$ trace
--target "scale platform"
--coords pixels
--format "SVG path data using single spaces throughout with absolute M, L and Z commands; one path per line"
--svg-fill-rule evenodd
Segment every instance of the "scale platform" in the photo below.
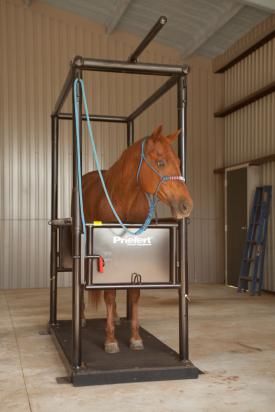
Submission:
M 97 385 L 151 381 L 156 381 L 190 379 L 197 379 L 200 372 L 190 361 L 180 361 L 177 353 L 144 329 L 140 327 L 140 334 L 143 340 L 145 349 L 141 351 L 134 351 L 129 348 L 130 325 L 130 321 L 121 318 L 121 324 L 116 327 L 116 335 L 120 348 L 120 352 L 116 354 L 108 354 L 104 352 L 105 323 L 106 319 L 93 319 L 87 321 L 87 326 L 82 329 L 82 355 L 83 367 L 77 370 L 71 368 L 72 338 L 72 325 L 71 321 L 59 321 L 58 325 L 50 328 L 51 333 L 55 336 L 55 341 L 58 347 L 66 359 L 69 372 L 69 380 L 75 386 Z

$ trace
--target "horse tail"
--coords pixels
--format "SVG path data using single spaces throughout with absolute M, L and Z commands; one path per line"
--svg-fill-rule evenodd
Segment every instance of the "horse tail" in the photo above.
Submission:
M 88 300 L 89 304 L 93 305 L 96 309 L 97 309 L 100 302 L 102 298 L 102 290 L 92 290 L 88 292 Z

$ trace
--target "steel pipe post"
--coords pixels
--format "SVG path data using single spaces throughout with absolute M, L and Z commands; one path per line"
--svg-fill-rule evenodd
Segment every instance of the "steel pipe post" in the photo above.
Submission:
M 81 223 L 79 199 L 78 174 L 77 148 L 76 137 L 75 105 L 74 88 L 74 79 L 78 77 L 81 78 L 82 74 L 80 70 L 76 70 L 73 77 L 72 86 L 72 96 L 73 128 L 73 178 L 72 221 L 72 245 L 73 249 L 72 298 L 72 333 L 73 337 L 72 344 L 72 364 L 73 368 L 77 369 L 81 367 L 81 317 L 81 267 L 81 234 L 82 230 Z M 79 123 L 80 143 L 82 139 L 82 91 L 80 86 L 78 83 L 76 102 L 78 106 L 79 115 L 78 119 Z M 80 155 L 82 159 L 82 152 L 80 148 Z
M 134 121 L 132 120 L 127 122 L 127 147 L 131 146 L 134 142 Z
M 54 220 L 58 218 L 58 160 L 59 138 L 59 121 L 56 116 L 52 116 L 51 121 L 52 152 L 52 164 L 51 187 L 51 219 Z M 49 325 L 56 325 L 57 321 L 57 228 L 55 225 L 51 225 L 51 243 L 50 266 L 50 316 Z
M 165 16 L 161 16 L 155 24 L 135 50 L 129 57 L 128 61 L 131 62 L 137 62 L 137 59 L 144 50 L 148 45 L 156 36 L 166 23 L 167 21 L 167 17 Z
M 179 290 L 179 355 L 181 360 L 186 361 L 189 359 L 188 316 L 188 261 L 187 238 L 187 227 L 186 220 L 182 219 L 179 223 L 179 268 L 180 282 L 181 286 Z M 186 129 L 187 107 L 187 86 L 185 76 L 178 79 L 177 91 L 178 113 L 178 127 L 181 131 L 178 142 L 178 151 L 181 162 L 181 173 L 186 178 Z
M 135 121 L 131 120 L 127 122 L 127 147 L 131 146 L 134 142 L 134 122 Z M 130 296 L 129 289 L 127 289 L 126 310 L 126 317 L 129 321 L 132 317 L 132 309 L 130 300 Z

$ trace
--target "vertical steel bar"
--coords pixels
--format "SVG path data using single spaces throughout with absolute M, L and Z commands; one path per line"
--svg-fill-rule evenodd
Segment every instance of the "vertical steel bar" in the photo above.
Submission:
M 131 146 L 134 142 L 134 120 L 131 120 L 127 122 L 127 147 Z M 131 306 L 130 300 L 130 297 L 129 290 L 127 290 L 126 309 L 126 317 L 129 321 L 132 317 Z
M 85 266 L 85 278 L 86 284 L 91 285 L 92 283 L 92 277 L 93 263 L 92 259 L 86 259 Z M 92 226 L 88 226 L 87 229 L 87 238 L 86 243 L 87 241 L 87 247 L 86 252 L 88 256 L 94 255 L 93 254 L 93 235 Z
M 127 122 L 127 147 L 131 146 L 134 142 L 134 120 L 131 120 Z
M 177 232 L 176 227 L 172 227 L 170 230 L 170 280 L 174 285 L 176 282 L 176 275 L 177 251 Z
M 187 238 L 187 223 L 182 219 L 179 224 L 179 264 L 180 280 L 181 286 L 179 290 L 179 355 L 181 360 L 186 361 L 189 359 L 188 318 L 188 261 Z M 178 151 L 181 162 L 181 173 L 186 178 L 186 128 L 187 106 L 187 90 L 186 77 L 181 77 L 178 81 L 177 99 L 178 101 L 178 127 L 181 131 L 178 142 Z
M 52 116 L 51 121 L 52 154 L 52 165 L 51 188 L 51 219 L 53 220 L 57 219 L 58 215 L 58 154 L 59 128 L 59 121 L 57 116 Z M 56 226 L 52 225 L 51 228 L 51 244 L 50 267 L 50 319 L 49 321 L 50 325 L 55 325 L 57 322 L 57 230 L 58 230 Z
M 81 305 L 81 261 L 80 257 L 81 253 L 81 233 L 82 231 L 80 213 L 79 197 L 78 176 L 77 148 L 76 139 L 75 103 L 74 91 L 72 94 L 73 130 L 73 188 L 72 211 L 72 235 L 73 257 L 72 302 L 72 332 L 73 336 L 72 353 L 72 364 L 73 368 L 79 368 L 81 365 L 81 327 L 80 323 Z M 77 98 L 76 96 L 79 112 L 79 120 L 80 142 L 82 139 L 82 97 L 81 88 L 78 84 L 77 93 Z M 82 74 L 80 70 L 75 70 L 73 77 L 73 81 L 78 77 L 80 78 Z M 80 149 L 80 155 L 82 158 L 82 152 Z M 73 90 L 74 83 L 72 83 L 72 92 Z

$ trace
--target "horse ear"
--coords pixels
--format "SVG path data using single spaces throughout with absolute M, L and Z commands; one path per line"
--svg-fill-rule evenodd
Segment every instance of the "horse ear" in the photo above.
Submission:
M 176 140 L 181 132 L 181 129 L 179 129 L 173 133 L 172 134 L 167 136 L 167 138 L 170 142 L 171 143 Z
M 163 126 L 164 125 L 159 125 L 158 127 L 153 130 L 151 137 L 152 139 L 156 139 L 158 137 L 162 134 Z

